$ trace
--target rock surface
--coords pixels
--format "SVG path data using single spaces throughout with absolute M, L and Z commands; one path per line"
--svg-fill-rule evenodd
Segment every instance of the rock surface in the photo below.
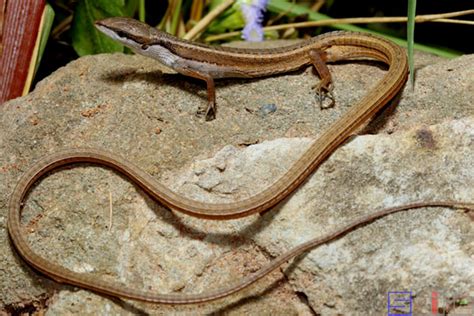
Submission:
M 319 110 L 311 86 L 316 82 L 311 71 L 259 80 L 224 80 L 217 84 L 218 118 L 210 123 L 194 116 L 198 105 L 205 104 L 205 91 L 201 82 L 175 75 L 162 74 L 163 67 L 144 57 L 115 54 L 84 57 L 59 70 L 41 83 L 28 96 L 5 103 L 0 108 L 0 274 L 0 312 L 45 310 L 47 314 L 190 314 L 251 313 L 284 315 L 339 314 L 361 315 L 387 313 L 387 292 L 407 290 L 412 292 L 417 313 L 430 312 L 431 292 L 435 290 L 447 296 L 474 297 L 474 223 L 461 211 L 430 208 L 393 215 L 357 230 L 337 241 L 318 248 L 291 262 L 244 291 L 214 302 L 195 305 L 173 306 L 116 300 L 54 282 L 33 271 L 14 253 L 7 236 L 6 219 L 8 198 L 20 174 L 39 157 L 59 149 L 80 146 L 101 147 L 124 156 L 179 193 L 202 201 L 236 201 L 268 186 L 286 170 L 318 135 L 383 76 L 383 70 L 369 63 L 347 63 L 330 66 L 335 82 L 336 108 Z M 474 54 L 447 61 L 421 56 L 415 89 L 406 87 L 399 105 L 384 112 L 357 136 L 336 151 L 296 193 L 276 208 L 264 214 L 226 222 L 201 220 L 168 211 L 123 177 L 108 169 L 84 164 L 54 172 L 39 182 L 29 195 L 24 211 L 25 232 L 36 252 L 73 270 L 93 273 L 101 278 L 118 280 L 130 286 L 162 292 L 195 293 L 218 287 L 250 274 L 279 254 L 305 241 L 336 229 L 356 218 L 380 208 L 425 199 L 453 199 L 471 201 L 474 193 Z

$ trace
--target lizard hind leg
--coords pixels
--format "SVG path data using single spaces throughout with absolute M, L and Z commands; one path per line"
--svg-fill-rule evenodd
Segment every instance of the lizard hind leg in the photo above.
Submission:
M 316 95 L 321 109 L 332 108 L 335 104 L 335 98 L 333 92 L 333 82 L 332 77 L 328 68 L 324 60 L 321 52 L 316 50 L 309 50 L 309 57 L 311 62 L 318 74 L 320 78 L 319 83 L 313 86 L 312 89 L 316 90 Z M 326 98 L 329 98 L 330 102 L 328 105 L 322 104 Z

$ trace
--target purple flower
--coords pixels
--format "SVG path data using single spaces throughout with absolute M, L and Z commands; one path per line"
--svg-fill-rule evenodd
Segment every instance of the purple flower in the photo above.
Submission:
M 266 6 L 269 0 L 246 0 L 241 2 L 241 8 L 242 14 L 246 23 L 245 27 L 242 31 L 242 37 L 247 41 L 263 41 L 263 30 L 262 28 L 263 14 L 266 9 Z

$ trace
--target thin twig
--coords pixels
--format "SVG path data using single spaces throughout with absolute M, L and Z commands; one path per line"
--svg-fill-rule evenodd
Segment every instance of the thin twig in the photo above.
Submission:
M 436 22 L 449 23 L 456 24 L 473 25 L 474 25 L 474 21 L 463 20 L 455 19 L 438 19 L 432 22 Z
M 474 9 L 470 9 L 470 10 L 457 11 L 453 12 L 437 14 L 425 15 L 420 15 L 416 17 L 415 21 L 420 23 L 422 22 L 429 21 L 437 19 L 444 19 L 466 15 L 474 14 Z
M 264 31 L 279 30 L 291 28 L 300 28 L 322 26 L 336 24 L 353 24 L 376 23 L 383 23 L 406 22 L 408 18 L 404 17 L 364 17 L 360 18 L 352 18 L 330 19 L 315 21 L 308 21 L 304 22 L 283 24 L 264 27 Z M 470 10 L 466 10 L 440 14 L 420 15 L 415 18 L 415 22 L 419 23 L 428 22 L 442 22 L 446 23 L 448 22 L 459 23 L 463 20 L 447 19 L 447 18 L 465 15 L 474 14 L 474 9 Z M 210 42 L 224 39 L 240 35 L 239 31 L 206 37 L 205 41 Z M 471 24 L 472 21 L 465 21 L 464 24 Z
M 61 21 L 51 32 L 51 38 L 58 39 L 60 36 L 62 34 L 69 29 L 70 29 L 72 21 L 73 21 L 73 15 L 70 15 Z
M 183 36 L 183 39 L 190 40 L 195 39 L 197 36 L 199 34 L 204 30 L 206 26 L 210 24 L 213 20 L 230 6 L 234 3 L 234 0 L 226 0 L 220 4 L 211 11 L 205 16 L 190 30 Z
M 310 9 L 311 9 L 311 11 L 315 12 L 319 12 L 319 11 L 324 4 L 325 4 L 325 0 L 316 0 L 312 5 Z

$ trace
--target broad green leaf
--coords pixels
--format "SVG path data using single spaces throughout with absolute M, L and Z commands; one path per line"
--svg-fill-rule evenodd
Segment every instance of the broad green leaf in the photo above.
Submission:
M 36 62 L 34 74 L 35 72 L 35 75 L 38 69 L 45 49 L 51 30 L 53 24 L 55 13 L 52 7 L 48 4 L 46 4 L 44 12 L 43 23 L 41 31 L 41 35 L 39 47 L 38 54 L 36 58 Z
M 210 33 L 215 34 L 223 33 L 227 31 L 231 31 L 243 28 L 245 24 L 243 17 L 240 10 L 240 4 L 237 0 L 231 7 L 226 10 L 215 19 L 209 26 L 206 31 Z M 214 1 L 212 5 L 216 6 L 220 3 Z
M 72 40 L 73 47 L 79 56 L 107 52 L 124 52 L 123 46 L 99 32 L 94 26 L 95 21 L 103 18 L 115 16 L 133 16 L 136 10 L 138 4 L 138 0 L 80 0 L 76 7 L 71 30 Z

